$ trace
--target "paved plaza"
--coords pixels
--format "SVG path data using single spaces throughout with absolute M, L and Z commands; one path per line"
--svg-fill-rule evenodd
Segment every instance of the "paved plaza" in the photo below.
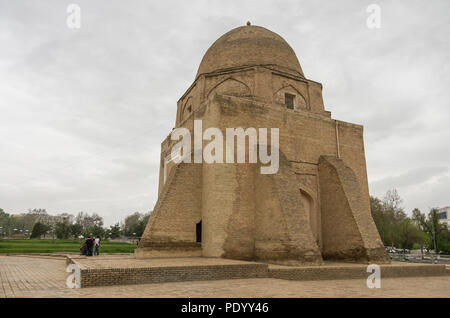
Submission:
M 67 288 L 65 283 L 67 275 L 65 258 L 47 257 L 0 256 L 0 298 L 9 297 L 247 297 L 251 298 L 256 297 L 429 297 L 433 298 L 444 297 L 450 297 L 450 275 L 434 277 L 394 278 L 382 278 L 380 289 L 370 289 L 366 287 L 366 281 L 361 279 L 317 281 L 292 281 L 269 278 L 245 279 L 192 282 L 184 282 L 149 284 L 71 289 Z

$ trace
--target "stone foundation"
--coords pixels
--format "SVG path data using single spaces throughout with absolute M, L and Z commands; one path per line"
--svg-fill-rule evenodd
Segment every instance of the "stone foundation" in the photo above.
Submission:
M 81 277 L 81 287 L 140 284 L 173 282 L 259 278 L 272 278 L 290 280 L 305 280 L 367 279 L 370 274 L 366 271 L 367 265 L 352 263 L 340 263 L 328 262 L 324 265 L 308 266 L 285 266 L 223 259 L 219 258 L 190 257 L 180 258 L 164 258 L 142 259 L 110 257 L 100 258 L 92 258 L 72 257 L 68 256 L 67 262 L 77 265 L 80 269 Z M 395 263 L 381 265 L 381 278 L 441 276 L 450 275 L 446 265 Z
M 192 248 L 188 249 L 187 248 L 181 249 L 171 248 L 173 249 L 165 249 L 143 248 L 136 248 L 134 254 L 136 259 L 160 258 L 175 257 L 175 258 L 186 257 L 198 257 L 202 256 L 202 252 L 201 247 Z

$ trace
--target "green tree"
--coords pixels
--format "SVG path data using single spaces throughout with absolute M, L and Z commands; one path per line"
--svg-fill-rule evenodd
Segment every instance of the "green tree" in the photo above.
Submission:
M 450 252 L 450 232 L 446 225 L 439 223 L 438 209 L 432 208 L 426 217 L 419 209 L 413 209 L 413 218 L 427 235 L 429 239 L 428 240 L 429 245 L 427 246 L 431 249 L 433 249 L 438 253 L 441 251 L 445 253 Z
M 125 218 L 123 229 L 124 235 L 129 236 L 134 236 L 134 234 L 139 226 L 139 223 L 142 217 L 142 213 L 136 212 Z
M 57 238 L 62 239 L 68 239 L 71 235 L 71 228 L 73 217 L 72 215 L 65 213 L 58 215 L 54 217 L 55 222 L 54 227 L 54 231 L 56 235 Z
M 101 226 L 95 225 L 90 227 L 89 227 L 87 232 L 86 235 L 87 236 L 92 236 L 102 238 L 104 238 L 105 231 Z
M 428 235 L 427 234 L 424 229 L 423 225 L 425 221 L 425 217 L 418 208 L 414 208 L 412 212 L 412 219 L 416 224 L 421 231 L 422 237 L 420 244 L 421 254 L 423 259 L 424 249 L 424 245 L 428 245 L 429 239 Z
M 144 231 L 149 219 L 150 213 L 144 214 L 138 213 L 140 212 L 136 212 L 126 217 L 124 222 L 123 231 L 124 235 L 128 236 L 137 237 L 141 237 Z
M 46 234 L 50 229 L 50 227 L 44 223 L 38 222 L 34 224 L 32 231 L 31 238 L 40 238 L 41 236 Z
M 142 216 L 135 231 L 137 237 L 142 237 L 142 236 L 144 232 L 150 216 L 150 215 L 151 212 Z
M 402 206 L 403 201 L 395 188 L 391 190 L 387 191 L 382 201 L 375 197 L 370 197 L 371 210 L 372 216 L 384 245 L 397 246 L 400 244 L 400 237 L 397 233 L 402 223 L 406 218 L 406 214 Z
M 75 223 L 80 224 L 82 225 L 83 231 L 84 234 L 88 234 L 89 230 L 89 228 L 93 226 L 97 226 L 102 227 L 103 225 L 103 218 L 94 212 L 91 216 L 87 213 L 81 212 L 79 212 L 75 218 Z
M 72 237 L 77 238 L 83 234 L 83 226 L 81 224 L 77 223 L 70 225 L 70 232 Z
M 12 232 L 12 220 L 11 215 L 7 213 L 2 209 L 0 209 L 0 228 L 1 226 L 0 232 L 0 236 L 10 236 Z
M 391 189 L 393 190 L 388 190 L 385 195 L 382 202 L 384 209 L 388 212 L 392 214 L 394 220 L 401 220 L 406 217 L 406 213 L 405 213 L 403 208 L 402 207 L 403 200 L 398 193 L 399 192 L 395 189 Z
M 371 213 L 374 221 L 379 233 L 384 245 L 387 245 L 390 240 L 390 222 L 388 216 L 384 212 L 383 204 L 382 204 L 381 200 L 375 197 L 371 196 L 370 197 Z
M 109 237 L 113 239 L 120 237 L 121 233 L 121 230 L 118 222 L 114 226 L 110 226 L 109 233 Z
M 68 239 L 71 235 L 71 225 L 66 222 L 59 222 L 55 224 L 55 233 L 57 238 L 60 239 Z
M 426 237 L 424 237 L 424 234 L 413 220 L 409 218 L 405 218 L 395 225 L 394 232 L 395 240 L 398 247 L 405 249 L 411 249 L 415 243 L 421 244 L 426 241 Z
M 50 223 L 51 216 L 46 213 L 48 212 L 44 209 L 39 208 L 39 209 L 33 208 L 35 209 L 30 209 L 29 208 L 28 213 L 24 214 L 21 215 L 23 219 L 22 220 L 23 226 L 26 230 L 31 231 L 36 222 L 42 222 L 40 223 L 50 224 L 51 222 Z

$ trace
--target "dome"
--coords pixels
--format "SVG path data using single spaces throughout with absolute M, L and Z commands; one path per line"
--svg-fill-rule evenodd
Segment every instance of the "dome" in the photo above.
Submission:
M 223 35 L 211 45 L 205 54 L 200 64 L 196 77 L 202 74 L 238 67 L 262 65 L 272 66 L 281 70 L 304 77 L 300 64 L 294 51 L 282 37 L 275 33 L 265 28 L 258 26 L 247 25 L 236 28 Z

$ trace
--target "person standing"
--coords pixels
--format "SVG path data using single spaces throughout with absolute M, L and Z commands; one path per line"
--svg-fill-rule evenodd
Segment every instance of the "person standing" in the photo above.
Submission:
M 86 256 L 87 254 L 87 247 L 86 242 L 84 243 L 83 244 L 80 249 L 80 255 Z
M 94 250 L 94 237 L 91 237 L 90 240 L 90 245 L 91 247 L 90 252 L 90 256 L 93 256 Z
M 86 241 L 85 242 L 87 251 L 86 256 L 92 256 L 92 241 L 91 237 L 87 237 Z
M 95 250 L 94 255 L 100 256 L 99 255 L 99 250 L 100 242 L 100 238 L 98 237 L 94 239 L 96 240 L 94 242 L 95 246 Z

